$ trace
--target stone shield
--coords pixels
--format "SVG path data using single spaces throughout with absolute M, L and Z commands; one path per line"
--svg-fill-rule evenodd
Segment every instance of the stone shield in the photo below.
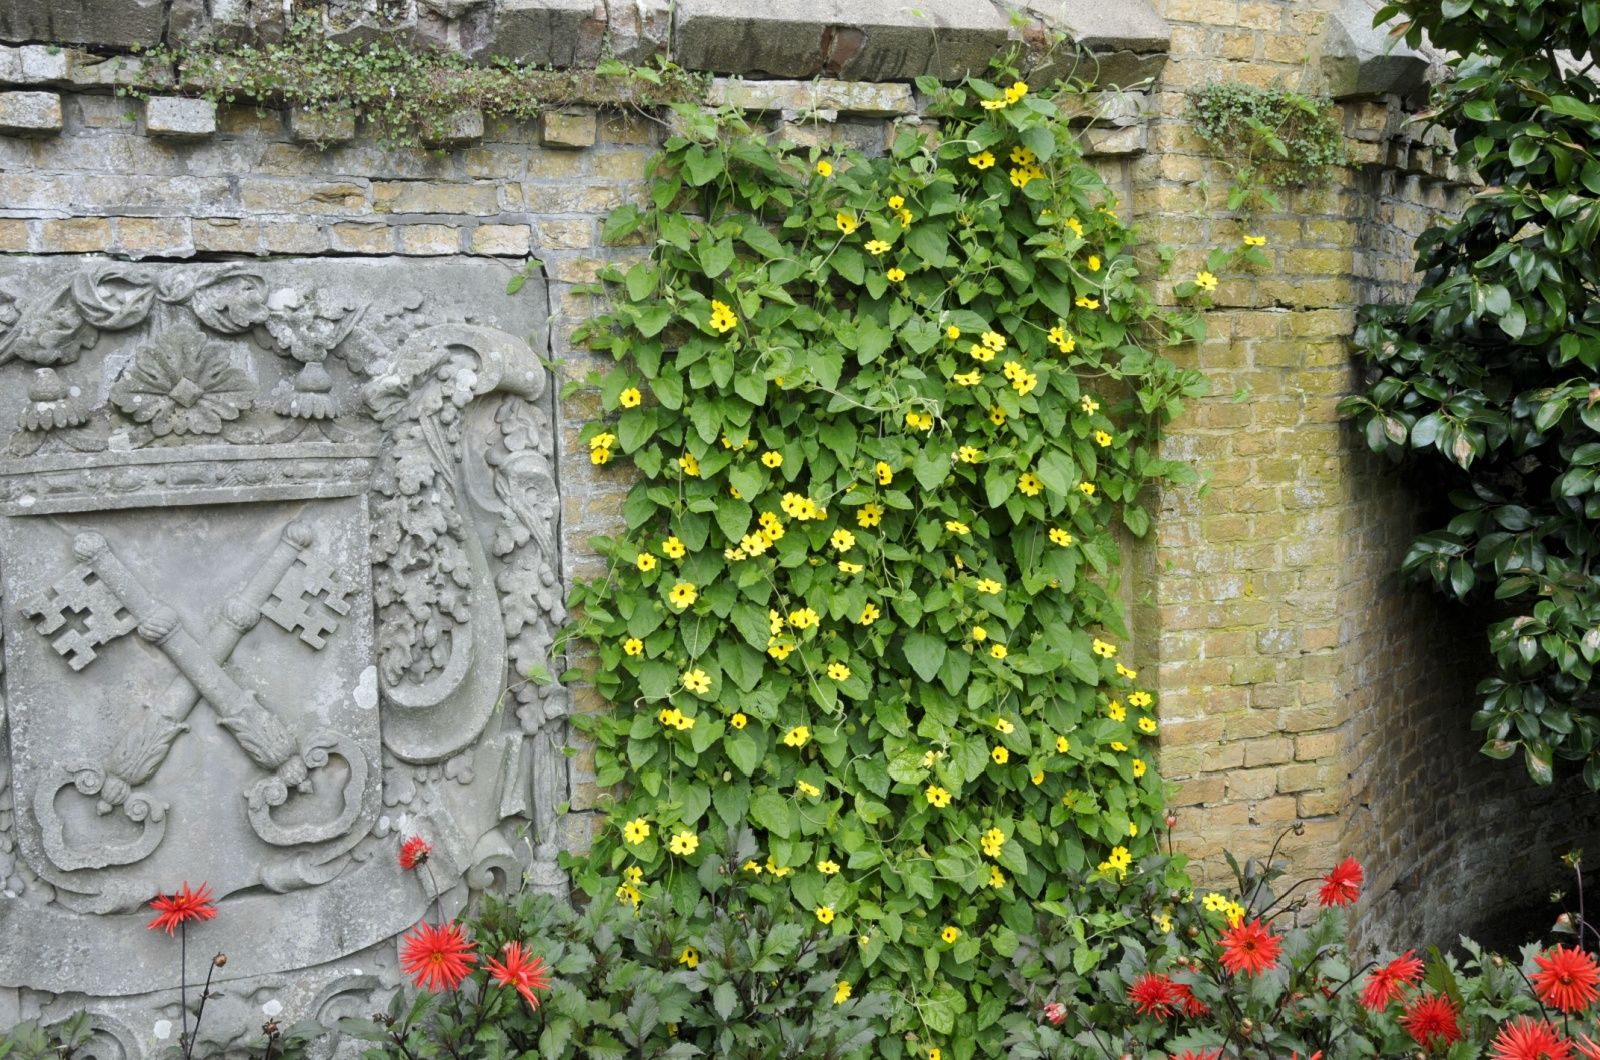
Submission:
M 240 998 L 265 988 L 315 1009 L 395 988 L 394 937 L 417 921 L 436 886 L 451 906 L 492 882 L 530 872 L 547 885 L 555 879 L 550 821 L 565 790 L 560 697 L 511 678 L 545 658 L 561 614 L 554 448 L 545 371 L 525 335 L 544 314 L 537 295 L 512 301 L 484 266 L 373 261 L 136 267 L 99 261 L 0 264 L 0 378 L 0 618 L 5 663 L 0 768 L 0 985 L 129 1001 L 100 1013 L 108 1021 L 171 980 L 152 971 L 170 959 L 170 943 L 146 929 L 151 897 L 205 881 L 219 900 L 205 945 L 229 952 L 226 981 Z M 436 848 L 428 886 L 393 857 L 400 832 L 423 834 Z M 225 1053 L 234 1031 L 219 1025 L 213 1046 Z

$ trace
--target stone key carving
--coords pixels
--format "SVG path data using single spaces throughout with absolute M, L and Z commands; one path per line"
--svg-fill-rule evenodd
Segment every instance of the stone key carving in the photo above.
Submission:
M 137 842 L 78 851 L 68 847 L 53 807 L 63 783 L 46 777 L 36 804 L 52 860 L 64 869 L 130 864 L 149 855 L 160 842 L 166 806 L 130 796 L 133 789 L 155 774 L 177 736 L 188 730 L 183 721 L 203 697 L 252 761 L 271 775 L 255 783 L 247 795 L 251 825 L 262 839 L 275 845 L 313 844 L 344 835 L 359 814 L 368 767 L 365 755 L 340 733 L 318 732 L 302 743 L 247 690 L 240 687 L 221 667 L 262 614 L 319 650 L 338 623 L 316 612 L 316 597 L 340 615 L 348 611 L 347 589 L 321 558 L 304 556 L 313 539 L 308 525 L 292 522 L 239 596 L 226 606 L 209 652 L 126 568 L 100 533 L 81 533 L 74 539 L 74 551 L 83 562 L 47 591 L 22 606 L 23 613 L 37 619 L 40 633 L 50 634 L 65 624 L 68 611 L 89 611 L 85 627 L 98 636 L 87 649 L 77 631 L 59 636 L 51 644 L 78 671 L 95 657 L 91 649 L 133 629 L 160 648 L 181 672 L 140 723 L 123 735 L 106 766 L 73 766 L 71 783 L 85 795 L 101 795 L 96 810 L 103 815 L 122 804 L 129 819 L 145 825 Z M 284 828 L 271 818 L 271 809 L 286 802 L 291 787 L 304 794 L 313 791 L 310 770 L 327 765 L 331 750 L 350 764 L 350 775 L 344 787 L 342 812 L 331 821 Z

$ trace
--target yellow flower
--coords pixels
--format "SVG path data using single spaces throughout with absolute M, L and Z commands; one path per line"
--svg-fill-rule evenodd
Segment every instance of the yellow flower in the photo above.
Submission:
M 1061 528 L 1051 528 L 1048 535 L 1051 542 L 1059 546 L 1064 547 L 1070 546 L 1073 543 L 1073 539 L 1069 532 Z
M 841 980 L 836 982 L 833 1003 L 837 1005 L 844 1003 L 851 995 L 851 984 L 847 981 Z M 819 919 L 821 919 L 820 914 L 819 910 Z
M 897 210 L 903 207 L 905 201 L 903 196 L 897 194 L 887 198 L 887 207 L 892 210 Z
M 615 895 L 620 904 L 631 904 L 637 912 L 641 903 L 642 895 L 636 886 L 624 883 L 616 888 Z
M 850 668 L 845 664 L 835 661 L 828 664 L 826 668 L 827 676 L 831 679 L 837 681 L 843 681 L 848 679 L 851 674 Z
M 1058 753 L 1067 753 L 1070 749 L 1070 744 L 1067 736 L 1057 736 L 1056 741 L 1056 748 Z
M 1026 496 L 1036 496 L 1042 491 L 1043 485 L 1041 480 L 1031 472 L 1026 472 L 1019 477 L 1018 487 Z
M 1027 166 L 1012 168 L 1009 172 L 1009 180 L 1014 187 L 1023 188 L 1032 180 L 1043 176 L 1043 172 L 1037 167 Z
M 959 448 L 957 452 L 958 460 L 963 463 L 973 464 L 979 462 L 983 459 L 983 455 L 982 451 L 971 446 L 964 445 Z
M 1115 668 L 1118 675 L 1122 677 L 1130 680 L 1137 677 L 1137 671 L 1131 669 L 1126 667 L 1121 663 L 1117 663 Z
M 893 476 L 893 471 L 889 464 L 883 461 L 877 461 L 874 468 L 877 480 L 880 485 L 888 485 L 892 482 Z
M 993 888 L 998 888 L 1003 887 L 1006 883 L 1006 878 L 1004 874 L 996 864 L 990 868 L 990 876 L 989 885 Z
M 1113 740 L 1109 745 L 1112 750 L 1119 753 L 1128 751 L 1128 746 L 1121 741 Z
M 997 660 L 1004 660 L 1007 656 L 1007 649 L 1005 645 L 997 643 L 990 646 L 990 655 Z
M 1131 837 L 1137 837 L 1139 830 L 1137 823 L 1133 822 L 1129 822 L 1128 827 L 1128 835 Z
M 1173 923 L 1170 915 L 1165 913 L 1151 915 L 1152 923 L 1161 933 L 1170 933 L 1173 929 Z
M 685 672 L 682 676 L 683 685 L 690 691 L 701 695 L 710 689 L 710 680 L 703 670 L 696 668 Z
M 1004 717 L 997 717 L 994 723 L 995 729 L 1003 734 L 1010 734 L 1015 731 L 1015 727 L 1013 723 Z M 1000 645 L 995 645 L 995 647 L 1000 647 Z
M 1009 157 L 1012 162 L 1019 165 L 1030 165 L 1037 161 L 1037 157 L 1028 147 L 1017 145 L 1010 150 Z
M 823 905 L 817 907 L 814 912 L 817 920 L 824 925 L 829 924 L 834 920 L 834 911 L 831 905 Z
M 1002 373 L 1007 380 L 1014 380 L 1025 371 L 1019 362 L 1013 360 L 1009 360 L 1003 363 L 1003 371 Z
M 1216 276 L 1208 271 L 1202 270 L 1196 274 L 1194 283 L 1198 289 L 1208 292 L 1211 292 L 1215 290 L 1218 284 L 1218 280 Z
M 1157 722 L 1152 718 L 1146 716 L 1138 719 L 1137 724 L 1138 729 L 1143 733 L 1148 735 L 1156 732 L 1158 728 Z
M 897 211 L 897 215 L 903 227 L 908 227 L 914 221 L 914 214 L 908 209 L 903 208 Z
M 858 524 L 863 528 L 869 528 L 876 527 L 881 521 L 884 510 L 881 506 L 875 503 L 869 503 L 862 506 L 857 514 Z
M 1119 845 L 1113 848 L 1106 860 L 1115 868 L 1120 870 L 1128 868 L 1131 863 L 1131 855 L 1127 848 Z
M 901 269 L 897 267 L 892 267 L 886 271 L 886 276 L 889 281 L 897 283 L 903 281 L 906 277 L 906 273 Z
M 686 946 L 678 960 L 678 963 L 687 965 L 690 970 L 694 970 L 697 966 L 699 962 L 699 955 L 693 946 Z
M 621 407 L 630 409 L 639 406 L 642 400 L 642 395 L 640 390 L 636 387 L 629 387 L 620 392 L 619 397 L 619 403 Z
M 851 574 L 861 573 L 864 569 L 864 565 L 858 563 L 854 563 L 844 560 L 839 560 L 837 566 L 842 573 Z
M 750 872 L 755 875 L 760 875 L 763 870 L 762 866 L 752 859 L 747 861 L 740 867 L 744 871 Z
M 839 551 L 847 551 L 855 546 L 855 537 L 853 533 L 840 527 L 831 534 L 829 540 L 832 547 Z
M 810 740 L 810 733 L 808 727 L 802 725 L 789 729 L 784 738 L 784 743 L 789 746 L 797 748 L 803 747 Z
M 971 357 L 980 362 L 987 362 L 993 359 L 996 352 L 986 346 L 974 343 L 970 346 L 968 351 Z
M 997 828 L 991 827 L 982 836 L 980 842 L 984 854 L 991 858 L 998 859 L 1006 838 L 1003 832 Z
M 1153 703 L 1153 699 L 1148 692 L 1141 690 L 1137 690 L 1129 694 L 1128 698 L 1130 705 L 1140 708 L 1144 708 L 1149 706 Z
M 961 386 L 968 387 L 977 385 L 981 379 L 981 374 L 977 369 L 967 373 L 956 373 L 952 375 L 952 381 Z
M 936 808 L 942 808 L 948 806 L 951 801 L 951 796 L 948 790 L 936 785 L 929 785 L 925 791 L 925 798 L 930 805 Z
M 931 414 L 912 412 L 905 413 L 905 423 L 911 428 L 924 431 L 931 430 L 933 426 L 933 419 Z
M 1075 299 L 1075 303 L 1078 307 L 1090 310 L 1097 310 L 1100 306 L 1100 301 L 1081 295 Z
M 1046 774 L 1041 770 L 1033 774 L 1030 779 L 1035 786 L 1042 785 Z
M 997 764 L 1003 765 L 1007 763 L 1009 758 L 1009 752 L 1007 748 L 1001 745 L 997 745 L 992 749 L 991 756 L 992 760 Z
M 608 462 L 611 456 L 610 448 L 600 447 L 591 449 L 590 454 L 591 464 L 598 466 L 603 465 Z
M 980 106 L 984 109 L 993 111 L 1005 108 L 1010 101 L 1004 98 L 992 100 L 980 100 Z
M 791 612 L 788 617 L 788 622 L 793 628 L 803 630 L 818 625 L 820 619 L 818 613 L 813 609 L 806 607 Z
M 737 325 L 738 319 L 730 306 L 718 300 L 712 300 L 711 304 L 712 310 L 709 321 L 712 328 L 721 333 L 726 333 Z
M 863 625 L 870 625 L 880 617 L 881 613 L 879 609 L 872 603 L 867 603 L 857 619 L 857 623 Z
M 1126 712 L 1122 705 L 1118 702 L 1114 700 L 1107 704 L 1106 711 L 1108 716 L 1112 721 L 1120 723 L 1125 720 Z
M 1266 237 L 1258 235 L 1247 235 L 1243 237 L 1244 246 L 1259 247 L 1266 245 L 1267 241 Z
M 1017 81 L 1005 91 L 1005 97 L 1008 103 L 1015 103 L 1024 97 L 1028 92 L 1028 86 L 1025 82 Z
M 990 595 L 998 594 L 1003 587 L 1001 583 L 987 578 L 977 580 L 976 587 L 979 592 Z
M 1066 226 L 1080 239 L 1084 237 L 1084 230 L 1082 225 L 1077 218 L 1071 217 L 1064 222 Z
M 1145 774 L 1147 770 L 1147 765 L 1142 759 L 1134 758 L 1131 763 L 1133 776 L 1136 778 L 1142 778 Z
M 643 879 L 643 870 L 639 865 L 626 867 L 623 874 L 626 881 L 630 884 L 637 886 L 641 884 Z
M 792 873 L 794 869 L 787 867 L 781 867 L 776 865 L 770 854 L 766 862 L 766 870 L 776 878 L 781 878 Z
M 669 850 L 675 855 L 691 855 L 697 850 L 699 843 L 698 837 L 695 833 L 687 831 L 680 831 L 672 836 L 669 842 Z
M 642 654 L 644 646 L 642 640 L 635 638 L 627 638 L 623 644 L 623 650 L 626 655 L 635 657 Z
M 948 945 L 954 942 L 960 937 L 960 930 L 952 925 L 946 925 L 941 931 L 940 936 L 942 941 Z
M 931 1049 L 930 1050 L 927 1060 L 942 1060 L 942 1051 L 936 1047 Z
M 1047 339 L 1058 348 L 1061 353 L 1072 353 L 1076 346 L 1076 341 L 1074 337 L 1067 333 L 1064 327 L 1058 324 L 1048 332 Z
M 1098 271 L 1101 266 L 1101 260 L 1098 255 L 1090 254 L 1087 260 L 1087 265 L 1090 271 Z
M 1209 892 L 1202 900 L 1202 906 L 1206 911 L 1217 912 L 1226 910 L 1230 902 L 1227 897 L 1217 892 Z
M 961 522 L 953 520 L 947 520 L 944 525 L 946 530 L 951 533 L 961 536 L 965 536 L 970 532 L 970 528 L 965 524 Z
M 636 845 L 643 842 L 650 834 L 650 825 L 644 818 L 638 817 L 625 824 L 623 831 L 625 841 L 629 844 Z
M 833 166 L 827 159 L 821 159 L 816 164 L 816 172 L 821 176 L 825 178 L 831 177 L 833 173 Z
M 859 227 L 859 223 L 853 214 L 848 214 L 843 211 L 836 213 L 836 224 L 839 230 L 846 235 L 852 234 Z
M 662 542 L 661 546 L 663 551 L 669 558 L 678 559 L 683 559 L 686 553 L 686 549 L 682 542 L 676 536 L 672 536 Z
M 1008 347 L 1008 341 L 1004 335 L 993 331 L 986 331 L 981 334 L 980 338 L 982 345 L 995 352 L 1002 352 Z
M 834 875 L 840 873 L 840 866 L 835 862 L 831 860 L 824 860 L 818 863 L 818 871 L 824 875 Z
M 1116 645 L 1094 638 L 1092 641 L 1092 649 L 1093 653 L 1103 658 L 1111 658 L 1115 656 L 1118 650 Z
M 985 150 L 973 156 L 969 156 L 967 160 L 971 165 L 980 170 L 984 170 L 993 166 L 996 160 L 993 154 L 989 150 Z
M 589 440 L 588 445 L 592 448 L 607 448 L 614 444 L 617 440 L 616 436 L 609 433 L 603 432 L 596 435 Z
M 978 625 L 972 626 L 971 634 L 974 641 L 981 643 L 986 640 L 988 635 L 986 629 Z
M 1091 497 L 1096 493 L 1096 488 L 1094 484 L 1090 482 L 1082 482 L 1077 487 L 1079 491 L 1083 493 L 1086 497 Z
M 872 255 L 877 256 L 881 255 L 890 250 L 892 245 L 884 240 L 874 239 L 866 242 L 864 248 Z
M 1099 410 L 1100 404 L 1088 395 L 1083 395 L 1080 399 L 1079 405 L 1084 413 L 1092 415 Z
M 648 572 L 654 569 L 657 564 L 657 560 L 654 555 L 646 552 L 639 552 L 636 557 L 636 568 L 642 572 Z
M 1237 928 L 1244 917 L 1246 912 L 1245 908 L 1240 904 L 1236 902 L 1230 902 L 1224 911 L 1224 915 L 1228 923 L 1231 928 Z
M 681 470 L 687 475 L 691 477 L 698 477 L 699 473 L 699 466 L 697 458 L 690 454 L 686 453 L 678 458 L 677 463 Z
M 745 728 L 748 720 L 746 715 L 741 712 L 736 712 L 730 717 L 729 722 L 732 728 L 739 730 Z
M 989 413 L 989 417 L 992 423 L 998 426 L 1003 425 L 1006 421 L 1006 414 L 1004 410 L 998 406 L 992 406 Z
M 767 467 L 773 469 L 781 467 L 783 460 L 782 454 L 776 451 L 769 451 L 762 454 L 760 459 L 762 464 Z
M 820 788 L 803 780 L 797 780 L 797 789 L 800 793 L 809 797 L 815 797 L 821 794 Z
M 866 934 L 858 935 L 858 945 L 863 949 L 870 945 L 871 941 L 871 936 Z
M 1112 435 L 1102 430 L 1096 430 L 1093 434 L 1093 438 L 1098 445 L 1102 447 L 1107 447 L 1111 445 L 1114 439 Z
M 680 582 L 673 587 L 669 594 L 669 599 L 673 606 L 680 610 L 684 609 L 693 604 L 698 597 L 698 590 L 692 583 Z

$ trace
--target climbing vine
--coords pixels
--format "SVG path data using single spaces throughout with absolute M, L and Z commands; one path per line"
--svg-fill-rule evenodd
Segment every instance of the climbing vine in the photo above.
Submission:
M 610 569 L 574 589 L 575 635 L 594 646 L 594 682 L 616 709 L 584 719 L 602 787 L 621 786 L 590 855 L 571 864 L 590 894 L 687 910 L 739 887 L 792 923 L 858 937 L 835 971 L 839 980 L 905 997 L 881 1056 L 942 1046 L 957 1057 L 999 1044 L 998 1020 L 1014 993 L 974 957 L 1013 951 L 1036 917 L 1096 882 L 1117 884 L 1152 847 L 1165 796 L 1152 764 L 1156 704 L 1126 646 L 1115 579 L 1121 533 L 1146 533 L 1148 488 L 1193 474 L 1156 452 L 1161 429 L 1206 383 L 1159 352 L 1201 334 L 1197 313 L 1157 307 L 1113 196 L 1088 164 L 1051 95 L 974 80 L 952 90 L 927 82 L 933 124 L 901 126 L 883 158 L 770 143 L 736 113 L 684 106 L 649 178 L 649 202 L 619 209 L 603 229 L 607 241 L 643 240 L 649 256 L 606 275 L 615 302 L 578 335 L 617 363 L 595 379 L 606 412 L 580 436 L 593 465 L 631 464 L 623 533 L 598 541 Z M 1179 287 L 1201 301 L 1217 281 L 1208 270 Z

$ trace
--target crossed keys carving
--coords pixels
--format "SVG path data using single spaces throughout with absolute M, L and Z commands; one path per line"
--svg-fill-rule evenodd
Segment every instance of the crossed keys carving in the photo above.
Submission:
M 130 864 L 150 855 L 164 836 L 166 805 L 134 790 L 154 776 L 179 735 L 189 730 L 185 720 L 202 699 L 210 704 L 219 722 L 253 763 L 267 775 L 256 780 L 245 793 L 248 820 L 260 839 L 277 846 L 310 845 L 345 835 L 361 813 L 369 766 L 366 755 L 350 736 L 324 729 L 301 738 L 223 668 L 245 635 L 264 616 L 317 651 L 350 608 L 350 584 L 319 556 L 306 554 L 314 538 L 308 525 L 298 520 L 289 524 L 238 595 L 224 606 L 222 620 L 205 632 L 210 642 L 204 643 L 124 565 L 103 535 L 92 531 L 77 534 L 72 545 L 80 564 L 20 608 L 76 672 L 92 664 L 100 647 L 132 631 L 162 651 L 179 672 L 120 739 L 104 763 L 76 763 L 66 767 L 67 778 L 46 776 L 34 804 L 47 854 L 61 868 L 70 870 Z M 98 796 L 96 811 L 103 816 L 120 807 L 128 819 L 144 827 L 132 841 L 77 849 L 68 843 L 54 804 L 58 793 L 69 784 L 87 796 Z M 333 819 L 285 826 L 273 818 L 272 809 L 286 803 L 290 792 L 313 793 L 313 775 L 336 755 L 348 764 L 340 811 Z

